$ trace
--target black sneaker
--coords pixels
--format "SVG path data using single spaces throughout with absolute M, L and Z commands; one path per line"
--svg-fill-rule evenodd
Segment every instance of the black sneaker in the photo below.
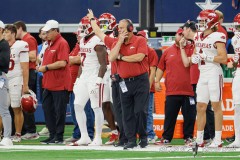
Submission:
M 235 135 L 231 136 L 233 137 L 227 137 L 226 140 L 228 143 L 231 143 L 235 141 Z
M 133 149 L 134 147 L 138 147 L 137 146 L 136 142 L 128 142 L 128 143 L 124 145 L 123 149 L 125 150 L 129 149 Z
M 49 144 L 50 141 L 54 139 L 55 138 L 49 138 L 51 137 L 48 138 L 39 142 L 42 144 Z
M 141 139 L 139 143 L 139 144 L 141 148 L 146 148 L 144 147 L 148 146 L 148 140 L 146 139 Z
M 119 141 L 113 144 L 115 148 L 116 147 L 124 147 L 124 146 L 126 143 Z
M 53 139 L 48 142 L 48 144 L 64 144 L 64 141 L 60 139 L 53 138 Z

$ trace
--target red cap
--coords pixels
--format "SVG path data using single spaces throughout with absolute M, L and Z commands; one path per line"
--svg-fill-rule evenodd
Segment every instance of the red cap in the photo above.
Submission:
M 178 34 L 182 34 L 183 30 L 182 28 L 179 28 L 176 33 Z
M 137 34 L 137 36 L 141 36 L 145 38 L 146 38 L 146 32 L 142 30 L 143 31 L 139 31 Z

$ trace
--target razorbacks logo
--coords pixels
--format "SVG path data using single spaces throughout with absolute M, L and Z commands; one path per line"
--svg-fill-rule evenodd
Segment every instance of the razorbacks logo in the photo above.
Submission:
M 225 36 L 221 36 L 221 39 L 226 39 L 226 37 Z
M 216 14 L 214 13 L 209 13 L 209 15 L 207 16 L 216 17 Z

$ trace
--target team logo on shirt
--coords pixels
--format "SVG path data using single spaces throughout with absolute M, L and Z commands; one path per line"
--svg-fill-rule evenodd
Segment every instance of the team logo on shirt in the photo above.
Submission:
M 136 47 L 132 46 L 131 45 L 130 49 L 134 49 Z
M 51 53 L 55 53 L 57 51 L 55 50 L 50 50 Z

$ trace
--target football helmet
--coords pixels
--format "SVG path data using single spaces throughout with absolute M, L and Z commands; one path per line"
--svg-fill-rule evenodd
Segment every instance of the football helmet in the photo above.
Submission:
M 99 19 L 100 27 L 102 31 L 112 31 L 116 24 L 116 19 L 112 14 L 108 13 L 104 13 L 100 15 Z
M 196 25 L 198 30 L 201 31 L 203 31 L 207 29 L 211 29 L 215 26 L 218 25 L 219 22 L 218 21 L 219 17 L 218 16 L 215 12 L 214 10 L 204 10 L 200 12 L 197 18 L 198 22 Z
M 83 34 L 83 36 L 85 36 L 91 34 L 93 31 L 90 21 L 87 16 L 86 16 L 82 18 L 79 24 L 79 28 Z M 95 19 L 97 23 L 98 26 L 99 24 L 99 22 L 97 18 L 95 18 Z
M 28 94 L 26 94 L 22 95 L 21 100 L 21 104 L 22 110 L 28 113 L 32 113 L 35 112 L 35 111 L 37 107 L 37 101 L 35 93 L 31 90 L 30 89 Z
M 233 24 L 233 32 L 240 32 L 240 13 L 238 13 L 234 18 L 233 22 L 232 26 Z

